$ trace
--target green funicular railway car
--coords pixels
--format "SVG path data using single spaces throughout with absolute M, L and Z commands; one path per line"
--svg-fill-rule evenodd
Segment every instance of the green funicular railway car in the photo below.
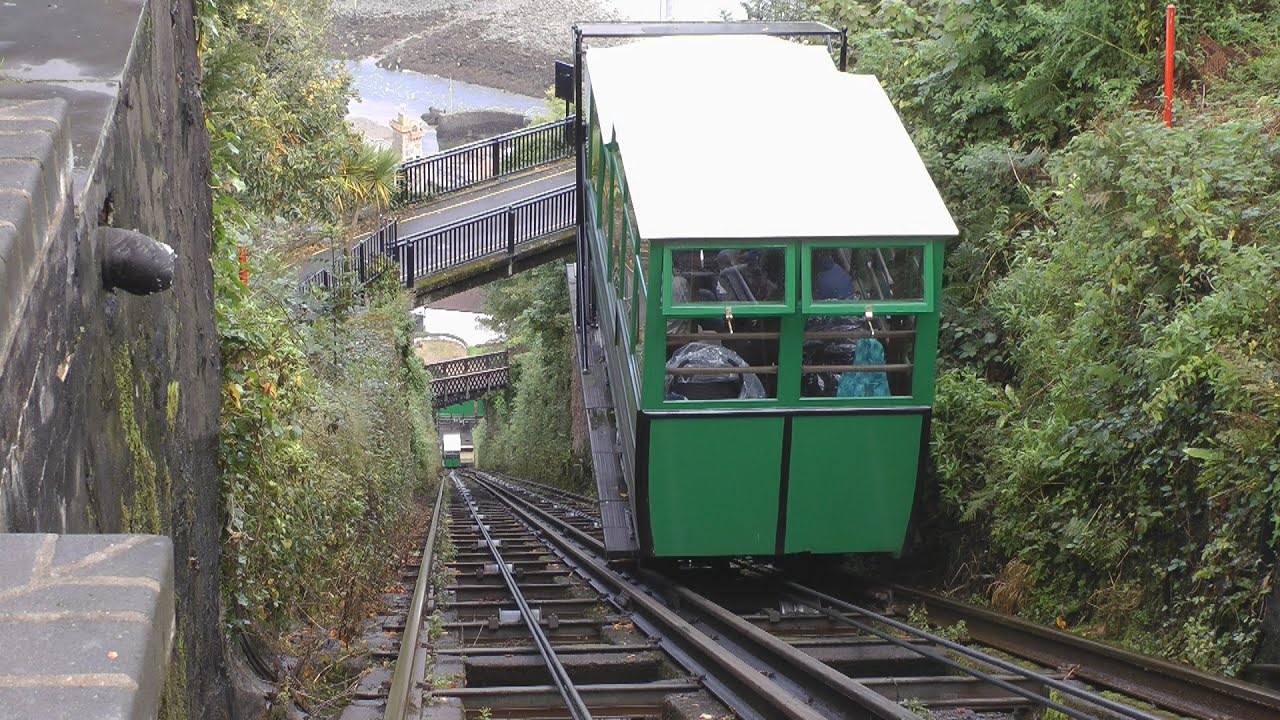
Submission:
M 765 35 L 695 35 L 648 38 L 585 50 L 582 94 L 588 132 L 579 180 L 585 207 L 580 265 L 589 265 L 598 342 L 604 347 L 620 444 L 620 463 L 634 525 L 634 548 L 610 548 L 611 554 L 674 558 L 901 552 L 926 454 L 933 397 L 944 243 L 958 231 L 908 134 L 876 77 L 840 72 L 826 47 Z
M 460 434 L 452 433 L 441 435 L 442 462 L 444 468 L 448 469 L 461 467 L 462 440 Z

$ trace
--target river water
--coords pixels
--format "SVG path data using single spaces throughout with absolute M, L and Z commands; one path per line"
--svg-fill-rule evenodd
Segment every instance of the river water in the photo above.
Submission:
M 352 74 L 354 85 L 360 97 L 349 105 L 349 114 L 372 119 L 390 121 L 402 107 L 415 116 L 426 113 L 431 106 L 446 112 L 481 109 L 501 109 L 524 114 L 530 114 L 542 110 L 545 104 L 542 99 L 432 75 L 403 70 L 390 70 L 376 66 L 375 58 L 367 58 L 358 62 L 350 61 L 346 63 L 347 70 Z
M 437 76 L 405 70 L 389 70 L 377 66 L 377 57 L 347 62 L 344 67 L 351 73 L 358 98 L 350 102 L 347 118 L 374 144 L 388 144 L 391 136 L 388 124 L 402 110 L 412 117 L 420 117 L 433 107 L 446 112 L 497 109 L 532 116 L 547 109 L 544 99 L 514 93 Z M 740 2 L 721 0 L 608 0 L 622 19 L 637 20 L 718 20 L 726 12 L 734 19 L 743 19 L 744 15 Z M 439 149 L 430 131 L 424 141 L 424 152 L 431 153 Z

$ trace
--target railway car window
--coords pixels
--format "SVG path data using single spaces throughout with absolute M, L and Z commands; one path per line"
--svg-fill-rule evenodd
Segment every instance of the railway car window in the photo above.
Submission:
M 642 257 L 638 259 L 641 265 L 640 274 L 637 279 L 635 316 L 636 320 L 632 326 L 632 341 L 637 368 L 643 368 L 645 330 L 647 318 L 648 289 L 644 278 L 646 259 Z
M 625 258 L 627 242 L 626 234 L 627 230 L 625 215 L 625 195 L 623 191 L 620 176 L 615 176 L 613 184 L 613 196 L 611 206 L 612 245 L 611 254 L 613 271 L 612 278 L 615 287 L 621 292 L 621 276 Z
M 602 176 L 601 171 L 603 163 L 602 156 L 603 152 L 602 139 L 600 130 L 593 105 L 591 120 L 589 153 L 590 165 L 589 175 L 598 206 L 603 195 L 601 191 L 601 184 Z
M 816 316 L 807 318 L 802 356 L 801 396 L 806 398 L 823 397 L 894 397 L 911 395 L 916 329 L 916 315 L 888 315 L 869 319 L 861 316 Z
M 604 167 L 600 188 L 600 202 L 597 208 L 597 214 L 596 221 L 605 255 L 604 262 L 609 274 L 611 274 L 616 258 L 612 253 L 612 232 L 611 211 L 613 199 L 613 188 L 615 181 L 613 174 L 609 172 L 607 159 L 602 157 L 602 163 Z
M 620 258 L 619 275 L 617 279 L 617 292 L 622 304 L 629 331 L 627 348 L 630 348 L 630 337 L 635 331 L 634 322 L 635 296 L 636 256 L 634 252 L 635 239 L 629 214 L 624 214 L 623 229 L 622 257 Z
M 749 399 L 771 399 L 777 397 L 777 375 L 779 352 L 779 318 L 759 317 L 744 319 L 735 325 L 736 332 L 729 333 L 718 318 L 688 318 L 690 332 L 668 332 L 665 395 L 667 401 Z
M 857 246 L 852 247 L 818 248 L 811 251 L 810 264 L 810 300 L 815 303 L 835 303 L 860 300 L 867 301 L 924 301 L 925 271 L 923 246 L 905 246 L 877 247 Z
M 743 305 L 786 302 L 787 296 L 786 250 L 779 247 L 680 249 L 671 251 L 671 299 L 673 305 Z

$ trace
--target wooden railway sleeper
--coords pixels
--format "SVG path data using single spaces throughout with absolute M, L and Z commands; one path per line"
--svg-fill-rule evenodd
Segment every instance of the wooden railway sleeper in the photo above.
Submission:
M 983 680 L 1076 720 L 1093 720 L 1093 716 L 1049 699 L 1039 697 L 1032 692 L 984 672 L 958 662 L 935 650 L 905 641 L 855 618 L 849 614 L 863 617 L 977 661 L 1034 681 L 1053 689 L 1133 720 L 1162 720 L 1156 716 L 1139 709 L 1113 701 L 1087 689 L 1021 667 L 1015 664 L 951 641 L 791 581 L 784 581 L 783 585 L 793 591 L 792 600 L 814 607 L 836 621 L 851 625 L 887 641 L 912 650 L 933 660 Z
M 497 543 L 493 541 L 477 513 L 476 506 L 470 497 L 470 492 L 454 474 L 453 482 L 466 501 L 468 509 L 472 514 L 493 556 L 496 566 L 515 601 L 538 650 L 547 666 L 557 689 L 564 700 L 573 720 L 593 720 L 590 711 L 558 657 L 549 639 L 545 633 L 498 549 Z
M 660 602 L 646 595 L 616 571 L 589 553 L 604 557 L 603 544 L 570 526 L 563 528 L 564 536 L 553 532 L 546 523 L 553 520 L 546 511 L 487 480 L 482 473 L 471 473 L 506 503 L 514 514 L 532 527 L 539 527 L 562 553 L 575 561 L 580 571 L 590 576 L 594 587 L 608 587 L 607 595 L 629 592 L 637 611 L 632 620 L 650 635 L 663 637 L 663 648 L 683 663 L 690 672 L 703 678 L 708 689 L 744 717 L 818 720 L 824 716 L 809 705 L 814 700 L 795 696 L 747 662 L 733 654 Z M 870 689 L 857 689 L 857 683 L 823 665 L 830 674 L 837 675 L 849 701 L 860 709 L 847 717 L 915 720 L 914 714 Z M 707 673 L 707 662 L 719 666 L 720 675 Z M 793 650 L 797 663 L 804 663 L 805 654 Z

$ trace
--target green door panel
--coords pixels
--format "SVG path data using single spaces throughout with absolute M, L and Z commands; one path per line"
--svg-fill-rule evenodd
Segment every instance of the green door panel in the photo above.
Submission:
M 763 554 L 773 555 L 776 547 L 783 422 L 782 417 L 692 418 L 656 419 L 651 422 L 648 472 L 650 524 L 655 557 L 684 557 Z
M 841 416 L 798 416 L 793 419 L 785 542 L 785 553 L 900 552 L 914 499 L 923 417 L 916 414 Z

